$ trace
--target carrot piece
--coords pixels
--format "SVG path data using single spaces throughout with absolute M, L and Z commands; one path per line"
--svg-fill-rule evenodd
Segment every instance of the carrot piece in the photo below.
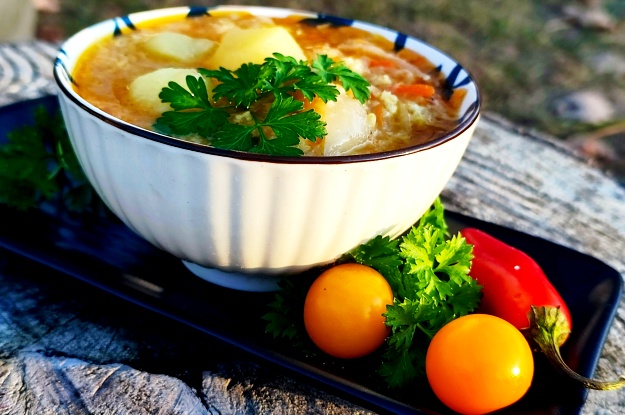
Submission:
M 410 85 L 399 84 L 393 88 L 393 92 L 397 95 L 409 96 L 414 97 L 420 97 L 429 98 L 434 95 L 435 91 L 434 87 L 430 85 L 424 84 L 408 84 Z
M 373 113 L 376 117 L 376 125 L 381 126 L 383 123 L 383 118 L 384 114 L 383 112 L 384 108 L 382 104 L 379 104 L 373 107 Z
M 397 65 L 395 61 L 389 60 L 379 59 L 381 60 L 371 60 L 369 64 L 370 69 L 371 68 L 375 67 L 384 68 L 393 68 L 397 67 Z
M 449 100 L 449 104 L 451 108 L 456 109 L 460 108 L 461 105 L 467 93 L 467 90 L 463 88 L 459 88 L 454 90 Z

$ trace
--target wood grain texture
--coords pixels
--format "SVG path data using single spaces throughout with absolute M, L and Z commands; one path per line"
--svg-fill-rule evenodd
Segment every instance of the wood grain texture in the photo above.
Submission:
M 347 413 L 355 415 L 361 415 L 374 414 L 371 411 L 356 407 L 343 400 L 336 398 L 331 400 L 323 398 L 315 388 L 294 380 L 286 376 L 274 373 L 270 369 L 245 361 L 239 361 L 223 365 L 218 365 L 216 371 L 207 371 L 203 373 L 202 393 L 211 411 L 219 409 L 219 413 L 242 414 L 260 414 L 285 415 L 296 413 L 315 415 L 336 414 Z
M 10 414 L 72 415 L 77 414 L 155 414 L 159 413 L 177 415 L 196 414 L 200 415 L 209 413 L 193 390 L 180 380 L 173 377 L 139 371 L 128 366 L 120 364 L 97 365 L 73 358 L 47 356 L 37 352 L 22 352 L 14 358 L 3 361 L 0 366 L 4 380 L 1 384 L 6 393 L 3 399 L 3 408 Z
M 0 44 L 0 105 L 6 105 L 13 102 L 26 99 L 32 99 L 47 94 L 54 94 L 57 88 L 53 81 L 52 64 L 58 51 L 58 45 L 49 43 L 33 41 L 26 41 L 17 43 Z
M 0 250 L 0 415 L 161 414 L 165 415 L 318 413 L 331 414 L 368 414 L 373 413 L 342 399 L 290 378 L 283 373 L 263 367 L 202 335 L 146 310 L 138 308 L 88 286 L 79 284 L 59 273 Z

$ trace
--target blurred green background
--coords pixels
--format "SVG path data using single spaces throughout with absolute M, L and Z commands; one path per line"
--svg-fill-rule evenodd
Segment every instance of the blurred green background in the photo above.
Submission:
M 108 18 L 146 9 L 187 5 L 245 4 L 296 8 L 322 12 L 366 21 L 385 26 L 425 40 L 455 58 L 475 77 L 482 92 L 484 109 L 501 115 L 519 125 L 544 132 L 560 138 L 618 175 L 625 176 L 625 55 L 625 0 L 588 0 L 584 1 L 560 0 L 343 0 L 282 0 L 248 1 L 118 0 L 35 0 L 41 4 L 38 33 L 41 38 L 61 40 L 87 25 Z

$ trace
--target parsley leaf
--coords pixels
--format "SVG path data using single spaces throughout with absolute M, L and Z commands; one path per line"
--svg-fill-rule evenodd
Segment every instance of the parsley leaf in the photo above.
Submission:
M 336 81 L 338 79 L 341 83 L 346 91 L 352 90 L 353 96 L 362 103 L 366 102 L 370 96 L 369 84 L 367 80 L 357 73 L 352 71 L 342 63 L 335 62 L 326 55 L 319 55 L 312 64 L 312 66 L 323 79 L 328 83 Z
M 37 112 L 37 127 L 33 128 L 28 127 L 9 133 L 9 141 L 0 150 L 0 186 L 1 196 L 0 201 L 6 204 L 10 203 L 21 209 L 34 207 L 39 199 L 49 199 L 59 191 L 59 185 L 55 179 L 57 167 L 50 171 L 48 164 L 52 160 L 53 155 L 45 142 L 40 139 L 37 132 L 42 128 L 41 121 L 41 113 Z
M 312 67 L 306 62 L 276 53 L 261 64 L 246 63 L 234 71 L 223 68 L 217 70 L 197 69 L 201 77 L 187 76 L 186 81 L 187 89 L 171 81 L 159 94 L 162 101 L 170 104 L 174 111 L 164 112 L 153 125 L 155 129 L 166 134 L 181 135 L 198 135 L 210 141 L 211 145 L 218 148 L 274 155 L 295 156 L 304 154 L 298 147 L 301 139 L 315 141 L 327 134 L 325 124 L 314 110 L 304 110 L 304 103 L 294 98 L 298 94 L 309 101 L 318 98 L 325 102 L 331 100 L 336 101 L 339 91 L 333 82 L 341 81 L 346 89 L 352 89 L 355 94 L 363 88 L 368 93 L 368 82 L 356 73 L 324 56 L 321 64 Z M 218 81 L 210 98 L 204 78 Z M 363 104 L 365 95 L 361 91 L 358 96 Z
M 230 115 L 226 110 L 212 106 L 209 99 L 206 84 L 202 78 L 189 75 L 185 78 L 188 90 L 174 82 L 169 82 L 168 87 L 163 88 L 159 96 L 163 102 L 169 103 L 175 111 L 167 111 L 156 121 L 155 126 L 157 130 L 171 134 L 184 135 L 196 133 L 204 137 L 210 137 L 227 123 Z
M 433 227 L 441 230 L 444 236 L 449 237 L 449 232 L 448 227 L 444 215 L 444 207 L 442 203 L 438 197 L 432 205 L 429 210 L 425 212 L 419 220 L 418 225 L 420 228 L 428 224 L 432 225 Z
M 424 356 L 431 339 L 437 331 L 450 321 L 473 311 L 479 304 L 481 297 L 481 288 L 469 274 L 473 253 L 473 249 L 460 234 L 447 238 L 447 226 L 443 216 L 442 205 L 438 199 L 432 207 L 421 219 L 418 225 L 412 228 L 399 245 L 399 254 L 405 261 L 402 269 L 403 295 L 391 306 L 387 307 L 386 324 L 391 327 L 391 332 L 384 355 L 384 361 L 380 372 L 390 387 L 403 386 L 406 382 L 424 375 L 422 360 L 413 360 L 410 365 L 406 365 L 407 356 Z
M 37 106 L 34 111 L 34 123 L 16 129 L 8 133 L 8 141 L 0 145 L 0 203 L 22 210 L 34 208 L 47 201 L 58 200 L 69 210 L 76 211 L 95 209 L 102 212 L 102 205 L 83 173 L 72 147 L 60 111 L 50 114 L 44 106 Z
M 427 338 L 420 329 L 418 325 L 425 324 L 436 317 L 436 311 L 424 298 L 417 300 L 405 299 L 400 303 L 397 299 L 393 306 L 389 308 L 386 314 L 387 324 L 393 328 L 382 357 L 384 364 L 380 366 L 379 372 L 390 387 L 399 387 L 404 385 L 424 371 L 426 348 L 420 347 L 420 343 L 427 343 Z
M 201 79 L 188 75 L 186 78 L 186 84 L 189 90 L 187 90 L 175 82 L 169 82 L 167 87 L 163 89 L 159 95 L 162 101 L 170 103 L 171 107 L 176 110 L 182 110 L 200 108 L 207 108 L 211 107 L 208 96 L 206 85 Z
M 220 82 L 213 90 L 213 97 L 216 101 L 222 98 L 226 98 L 235 105 L 248 108 L 260 98 L 258 92 L 261 88 L 262 84 L 260 77 L 261 71 L 261 66 L 253 64 L 244 64 L 233 72 L 223 68 L 216 70 L 210 70 L 199 68 L 197 72 L 208 78 L 214 78 Z
M 226 98 L 237 106 L 248 108 L 254 103 L 271 94 L 284 97 L 299 90 L 308 100 L 313 100 L 316 95 L 325 102 L 329 100 L 335 101 L 339 91 L 314 72 L 306 62 L 298 62 L 294 58 L 275 53 L 273 57 L 267 58 L 262 65 L 254 64 L 244 64 L 233 72 L 223 68 L 217 70 L 197 69 L 201 74 L 209 78 L 214 78 L 220 82 L 213 90 L 215 100 Z
M 253 118 L 253 125 L 233 124 L 226 124 L 213 136 L 212 145 L 216 147 L 221 148 L 275 155 L 297 156 L 303 153 L 297 146 L 301 137 L 314 141 L 319 137 L 325 135 L 325 126 L 320 120 L 320 115 L 311 110 L 301 112 L 304 106 L 301 102 L 289 97 L 284 98 L 278 94 L 273 102 L 268 112 L 263 120 Z M 268 136 L 268 131 L 273 132 L 273 137 Z
M 400 268 L 403 264 L 403 261 L 399 254 L 399 239 L 392 240 L 388 237 L 377 236 L 366 244 L 362 244 L 351 252 L 349 254 L 356 262 L 370 266 L 379 272 L 386 278 L 395 294 L 403 297 L 405 296 L 404 289 L 403 280 Z
M 321 270 L 315 269 L 304 273 L 294 278 L 284 278 L 278 283 L 280 290 L 274 293 L 273 300 L 268 306 L 268 310 L 261 318 L 266 322 L 265 333 L 269 334 L 275 339 L 286 340 L 287 347 L 294 348 L 303 357 L 307 359 L 314 357 L 318 354 L 318 350 L 306 332 L 303 314 L 304 304 L 308 290 Z
M 267 86 L 277 94 L 289 94 L 299 90 L 305 98 L 311 101 L 316 97 L 318 97 L 325 102 L 330 101 L 336 101 L 339 92 L 337 88 L 329 82 L 314 72 L 310 66 L 305 62 L 297 62 L 293 57 L 286 57 L 280 54 L 276 53 L 273 58 L 267 58 L 266 62 L 273 73 Z
M 269 311 L 261 318 L 268 322 L 264 332 L 272 334 L 274 338 L 283 337 L 290 339 L 296 339 L 302 330 L 303 320 L 291 318 L 291 314 L 301 314 L 302 310 L 300 309 L 305 299 L 306 293 L 308 286 L 304 290 L 294 284 L 292 280 L 287 278 L 279 282 L 280 291 L 276 292 L 274 299 L 269 305 Z
M 399 387 L 424 374 L 424 357 L 431 339 L 442 326 L 454 319 L 473 311 L 478 305 L 481 298 L 481 288 L 469 274 L 472 258 L 472 248 L 459 233 L 450 238 L 441 201 L 437 199 L 432 206 L 411 229 L 394 244 L 387 238 L 378 237 L 359 247 L 350 254 L 356 261 L 373 267 L 385 276 L 393 289 L 396 299 L 393 305 L 387 306 L 386 323 L 392 329 L 383 356 L 383 362 L 379 372 L 390 387 Z
M 275 134 L 278 139 L 287 140 L 291 137 L 296 137 L 301 136 L 314 142 L 316 138 L 326 134 L 325 125 L 320 120 L 320 115 L 312 110 L 300 112 L 303 108 L 303 103 L 290 97 L 275 96 L 276 97 L 264 121 L 264 125 L 272 128 Z

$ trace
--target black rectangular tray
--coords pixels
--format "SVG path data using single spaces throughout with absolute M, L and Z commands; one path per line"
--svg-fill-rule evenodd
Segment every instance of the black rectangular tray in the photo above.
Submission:
M 139 306 L 168 317 L 273 365 L 277 365 L 296 376 L 375 411 L 403 414 L 451 413 L 440 404 L 426 386 L 416 393 L 388 391 L 370 371 L 371 365 L 365 361 L 338 362 L 328 358 L 304 359 L 295 349 L 276 341 L 264 331 L 265 324 L 261 317 L 267 310 L 273 294 L 240 292 L 216 286 L 191 274 L 178 259 L 152 246 L 112 216 L 75 215 L 51 205 L 44 205 L 41 209 L 23 212 L 0 205 L 0 247 L 62 272 L 72 277 Z M 446 215 L 452 231 L 467 226 L 477 227 L 526 252 L 538 262 L 569 305 L 574 323 L 574 330 L 562 350 L 563 357 L 572 369 L 585 376 L 593 376 L 607 334 L 618 307 L 623 288 L 620 274 L 604 263 L 594 258 L 539 238 L 448 211 Z M 535 376 L 531 389 L 522 400 L 499 413 L 505 414 L 579 414 L 587 395 L 585 388 L 561 377 L 542 356 L 537 355 Z M 33 122 L 29 115 L 34 106 L 44 103 L 51 111 L 57 107 L 54 98 L 29 101 L 0 109 L 0 144 L 6 139 L 6 132 L 21 124 Z M 245 306 L 228 307 L 234 303 Z

